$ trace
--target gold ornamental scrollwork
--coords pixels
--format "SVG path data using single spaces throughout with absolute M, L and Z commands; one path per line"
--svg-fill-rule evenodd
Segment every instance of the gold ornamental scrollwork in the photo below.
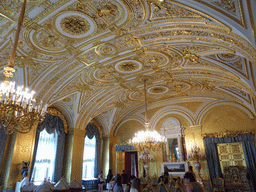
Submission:
M 221 138 L 226 137 L 235 137 L 242 134 L 255 134 L 255 131 L 251 130 L 247 130 L 245 131 L 227 131 L 223 132 L 209 133 L 202 134 L 203 139 L 204 138 L 213 137 Z
M 71 34 L 72 35 L 78 35 L 86 33 L 90 28 L 90 24 L 84 18 L 77 16 L 68 16 L 64 18 L 63 18 L 60 23 L 63 30 L 64 31 Z
M 68 131 L 68 126 L 67 121 L 64 115 L 59 111 L 55 108 L 48 108 L 47 111 L 47 113 L 53 116 L 57 116 L 60 117 L 63 122 L 64 126 L 64 130 L 66 134 Z

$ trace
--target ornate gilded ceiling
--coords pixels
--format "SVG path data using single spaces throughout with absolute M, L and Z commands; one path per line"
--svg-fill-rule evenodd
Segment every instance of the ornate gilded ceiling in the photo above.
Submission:
M 31 0 L 27 5 L 25 19 L 19 42 L 16 60 L 17 82 L 23 82 L 35 90 L 38 98 L 63 112 L 68 119 L 70 127 L 77 128 L 82 128 L 95 116 L 101 123 L 104 129 L 104 135 L 113 134 L 122 121 L 135 115 L 139 120 L 143 121 L 143 83 L 146 78 L 148 87 L 147 91 L 151 109 L 163 106 L 187 102 L 199 102 L 206 103 L 199 109 L 203 111 L 211 103 L 219 102 L 224 103 L 233 103 L 243 107 L 255 115 L 255 66 L 256 62 L 255 37 L 255 16 L 252 10 L 256 8 L 254 0 L 205 0 L 175 1 L 167 0 L 163 2 L 156 0 Z M 1 71 L 7 64 L 14 37 L 22 1 L 10 0 L 2 0 L 0 6 L 0 43 Z M 199 112 L 194 111 L 191 122 L 198 123 L 200 118 Z

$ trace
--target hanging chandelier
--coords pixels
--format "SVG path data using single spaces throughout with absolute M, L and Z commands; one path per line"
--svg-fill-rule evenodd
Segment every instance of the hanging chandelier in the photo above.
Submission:
M 7 134 L 12 134 L 16 130 L 21 133 L 25 133 L 29 132 L 34 124 L 39 121 L 42 121 L 47 110 L 47 105 L 43 106 L 42 100 L 38 105 L 34 97 L 35 92 L 28 89 L 23 86 L 16 86 L 14 81 L 10 81 L 14 74 L 15 70 L 14 68 L 15 64 L 15 60 L 16 52 L 19 36 L 25 13 L 26 0 L 24 0 L 18 23 L 17 33 L 16 34 L 13 49 L 11 53 L 10 59 L 8 63 L 8 67 L 5 67 L 3 72 L 6 78 L 4 82 L 0 83 L 0 129 L 1 125 L 5 130 Z
M 129 143 L 133 145 L 141 151 L 145 150 L 143 149 L 156 151 L 158 150 L 161 150 L 163 145 L 167 143 L 167 139 L 163 136 L 158 133 L 157 131 L 153 131 L 149 130 L 150 126 L 149 121 L 148 123 L 147 107 L 146 82 L 146 78 L 144 81 L 144 86 L 145 104 L 145 127 L 146 131 L 141 131 L 137 132 L 133 138 L 129 140 Z

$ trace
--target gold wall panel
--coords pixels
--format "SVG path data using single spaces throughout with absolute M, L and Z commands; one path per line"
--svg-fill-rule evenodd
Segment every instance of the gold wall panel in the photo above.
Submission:
M 123 151 L 119 151 L 121 152 L 116 152 L 116 174 L 122 174 L 122 170 L 126 169 L 125 168 L 125 152 Z
M 179 103 L 178 105 L 188 108 L 190 111 L 195 112 L 196 112 L 197 109 L 201 106 L 203 102 L 188 102 L 184 103 Z
M 231 166 L 242 166 L 246 167 L 246 165 L 243 148 L 241 142 L 237 142 L 233 143 L 218 143 L 217 145 L 219 160 L 221 168 L 222 173 L 224 173 L 224 168 Z
M 140 123 L 138 121 L 130 120 L 132 121 L 128 121 L 124 123 L 118 131 L 115 136 L 116 136 L 117 140 L 117 144 L 126 142 L 131 138 L 133 137 L 135 133 L 141 130 L 145 130 L 144 126 Z
M 237 107 L 229 105 L 221 105 L 223 106 L 219 106 L 215 107 L 206 113 L 202 121 L 202 134 L 207 133 L 211 133 L 229 131 L 234 131 L 255 130 L 256 127 L 255 120 L 256 119 L 250 119 L 250 118 L 244 111 Z

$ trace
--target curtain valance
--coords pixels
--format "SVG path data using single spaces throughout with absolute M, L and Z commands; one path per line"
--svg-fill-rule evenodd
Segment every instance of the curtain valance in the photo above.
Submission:
M 97 140 L 99 137 L 99 132 L 98 127 L 94 124 L 89 123 L 86 127 L 86 137 L 87 135 L 89 139 L 92 139 L 94 135 L 95 136 Z
M 37 131 L 40 132 L 44 130 L 45 128 L 47 132 L 47 133 L 51 134 L 52 133 L 56 130 L 58 135 L 60 135 L 60 133 L 64 133 L 64 126 L 63 122 L 61 118 L 57 116 L 53 116 L 47 113 L 45 116 L 44 121 L 40 124 L 38 126 Z

